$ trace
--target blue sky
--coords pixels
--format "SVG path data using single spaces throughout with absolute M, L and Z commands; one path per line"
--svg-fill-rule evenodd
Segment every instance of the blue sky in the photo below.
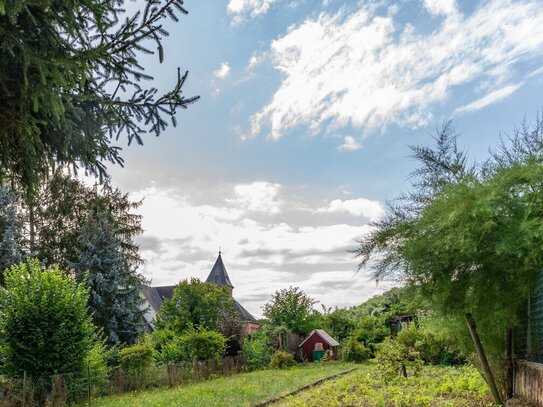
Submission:
M 165 62 L 159 65 L 157 56 L 142 56 L 143 65 L 155 76 L 154 84 L 163 90 L 172 85 L 177 67 L 190 72 L 184 93 L 202 96 L 196 104 L 178 114 L 178 125 L 157 138 L 148 138 L 143 146 L 125 147 L 126 168 L 111 168 L 113 181 L 135 198 L 145 198 L 141 211 L 146 232 L 139 241 L 146 263 L 141 271 L 157 285 L 174 283 L 189 276 L 204 278 L 212 267 L 219 245 L 235 288 L 234 295 L 256 315 L 274 290 L 296 284 L 327 306 L 353 306 L 393 284 L 370 282 L 366 270 L 356 274 L 356 260 L 346 250 L 354 246 L 354 239 L 369 230 L 368 222 L 382 215 L 384 202 L 409 188 L 407 177 L 414 164 L 409 158 L 409 145 L 431 143 L 431 136 L 443 121 L 451 119 L 462 136 L 460 142 L 475 159 L 484 159 L 502 132 L 509 133 L 524 119 L 533 119 L 542 105 L 540 96 L 543 82 L 543 4 L 539 1 L 487 1 L 421 0 L 388 1 L 244 0 L 185 1 L 189 14 L 167 26 L 171 36 L 165 41 Z M 138 7 L 138 2 L 129 4 L 130 11 Z

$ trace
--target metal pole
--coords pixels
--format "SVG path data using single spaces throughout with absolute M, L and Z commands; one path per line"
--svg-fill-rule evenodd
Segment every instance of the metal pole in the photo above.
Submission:
M 25 370 L 23 373 L 23 390 L 22 388 L 23 394 L 22 407 L 25 407 L 26 405 L 26 386 L 27 374 Z
M 91 388 L 90 371 L 90 366 L 87 366 L 87 374 L 88 392 L 88 406 L 91 407 Z

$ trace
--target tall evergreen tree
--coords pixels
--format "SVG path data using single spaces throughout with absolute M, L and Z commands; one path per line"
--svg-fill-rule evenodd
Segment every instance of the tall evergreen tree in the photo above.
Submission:
M 89 306 L 95 324 L 103 329 L 110 344 L 131 344 L 135 342 L 143 331 L 143 315 L 144 311 L 141 306 L 143 301 L 140 295 L 142 279 L 130 265 L 130 259 L 125 256 L 123 252 L 121 239 L 117 238 L 116 227 L 111 222 L 107 213 L 96 212 L 84 226 L 78 237 L 79 247 L 75 249 L 76 260 L 67 262 L 75 272 L 78 281 L 85 281 L 90 289 Z
M 0 186 L 0 285 L 3 285 L 3 274 L 5 269 L 20 262 L 22 258 L 21 248 L 22 234 L 22 224 L 17 207 L 16 197 L 13 192 L 4 186 Z
M 178 21 L 179 15 L 187 13 L 182 0 L 147 0 L 143 9 L 130 16 L 123 8 L 124 0 L 103 1 L 97 0 L 0 0 L 0 127 L 0 180 L 7 178 L 15 179 L 28 190 L 30 196 L 40 180 L 56 164 L 67 165 L 75 169 L 80 165 L 91 172 L 102 176 L 106 174 L 105 162 L 123 163 L 119 147 L 115 144 L 121 135 L 127 135 L 129 144 L 134 141 L 141 144 L 143 136 L 147 133 L 158 135 L 166 128 L 169 119 L 175 127 L 175 115 L 178 108 L 185 108 L 199 97 L 183 97 L 182 88 L 187 75 L 177 71 L 177 78 L 171 91 L 160 93 L 156 88 L 144 86 L 143 81 L 152 79 L 139 62 L 141 54 L 152 54 L 155 45 L 160 63 L 165 58 L 161 40 L 168 34 L 163 25 L 169 20 Z

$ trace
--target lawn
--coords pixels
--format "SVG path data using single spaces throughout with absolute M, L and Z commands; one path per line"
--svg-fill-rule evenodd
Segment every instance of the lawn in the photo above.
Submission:
M 145 392 L 138 392 L 98 399 L 92 403 L 93 407 L 102 406 L 106 407 L 159 406 L 188 406 L 200 407 L 223 406 L 233 407 L 240 406 L 250 406 L 278 395 L 286 393 L 325 377 L 351 369 L 357 365 L 342 363 L 329 363 L 327 364 L 308 364 L 285 370 L 269 370 L 240 374 L 188 385 L 184 385 L 171 389 L 158 389 Z
M 382 380 L 376 370 L 376 365 L 364 364 L 360 369 L 353 373 L 331 381 L 307 391 L 289 397 L 274 405 L 274 407 L 328 407 L 349 406 L 380 407 L 433 406 L 467 407 L 492 406 L 491 400 L 485 383 L 477 370 L 471 367 L 425 367 L 419 377 L 399 378 L 387 383 Z

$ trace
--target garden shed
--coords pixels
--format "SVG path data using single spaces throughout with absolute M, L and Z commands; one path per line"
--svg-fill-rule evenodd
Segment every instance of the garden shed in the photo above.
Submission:
M 320 360 L 326 351 L 334 358 L 340 344 L 325 331 L 321 329 L 314 329 L 309 335 L 299 346 L 300 347 L 303 359 L 309 361 Z

